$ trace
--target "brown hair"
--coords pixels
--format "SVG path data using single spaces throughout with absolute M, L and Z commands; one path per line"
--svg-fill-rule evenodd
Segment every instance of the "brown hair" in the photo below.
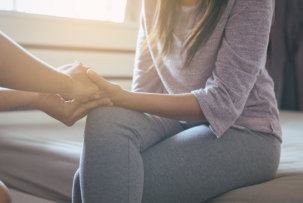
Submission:
M 227 4 L 228 0 L 201 0 L 199 8 L 199 12 L 205 12 L 201 19 L 198 22 L 192 30 L 186 37 L 183 46 L 183 51 L 187 52 L 185 63 L 184 65 L 188 66 L 192 60 L 199 47 L 205 44 L 214 30 Z M 155 47 L 157 42 L 160 41 L 162 45 L 162 49 L 158 56 L 168 54 L 171 50 L 172 45 L 173 41 L 173 36 L 174 26 L 176 22 L 177 12 L 181 4 L 181 0 L 157 0 L 156 10 L 155 13 L 153 26 L 150 33 L 148 37 L 151 48 Z M 147 50 L 147 41 L 145 47 Z

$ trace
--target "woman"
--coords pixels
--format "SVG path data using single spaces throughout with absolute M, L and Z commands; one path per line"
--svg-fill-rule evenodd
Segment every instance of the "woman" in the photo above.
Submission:
M 122 90 L 119 86 L 112 84 L 101 78 L 92 71 L 88 71 L 88 75 L 100 88 L 104 97 L 110 98 L 115 107 L 96 109 L 89 113 L 86 126 L 83 150 L 79 169 L 74 178 L 73 201 L 89 203 L 94 202 L 141 202 L 156 203 L 180 202 L 185 203 L 202 202 L 228 191 L 241 187 L 259 183 L 272 179 L 275 175 L 279 163 L 281 136 L 278 111 L 273 88 L 273 83 L 265 68 L 267 49 L 274 7 L 273 1 L 263 0 L 258 1 L 250 0 L 180 0 L 176 1 L 158 0 L 144 0 L 141 23 L 138 40 L 133 81 L 133 92 Z
M 16 108 L 25 108 L 38 109 L 43 111 L 56 119 L 69 126 L 73 125 L 76 121 L 86 115 L 89 110 L 98 106 L 109 106 L 112 104 L 108 99 L 100 98 L 97 93 L 98 89 L 87 77 L 86 72 L 88 69 L 78 62 L 70 65 L 66 65 L 56 69 L 33 56 L 5 35 L 0 32 L 0 86 L 16 89 L 16 90 L 0 88 L 0 111 Z M 0 180 L 0 202 L 5 203 L 10 202 L 8 191 L 4 184 Z M 62 96 L 66 99 L 72 99 L 65 101 Z

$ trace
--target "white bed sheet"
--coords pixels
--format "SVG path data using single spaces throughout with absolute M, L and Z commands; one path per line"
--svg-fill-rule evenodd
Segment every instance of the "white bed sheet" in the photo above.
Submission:
M 12 188 L 31 194 L 58 202 L 69 202 L 71 197 L 71 191 L 73 175 L 78 166 L 81 151 L 82 137 L 85 123 L 83 119 L 70 129 L 39 112 L 10 112 L 8 113 L 0 113 L 0 179 L 2 180 Z M 281 119 L 283 134 L 283 140 L 281 158 L 277 178 L 268 182 L 238 189 L 224 194 L 210 201 L 211 202 L 303 202 L 303 160 L 303 113 L 281 112 Z

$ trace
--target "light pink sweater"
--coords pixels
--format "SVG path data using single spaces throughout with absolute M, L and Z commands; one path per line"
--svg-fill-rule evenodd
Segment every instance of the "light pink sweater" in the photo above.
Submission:
M 174 43 L 176 48 L 170 55 L 163 57 L 157 64 L 155 58 L 162 45 L 158 43 L 157 47 L 145 54 L 141 45 L 151 29 L 156 0 L 143 0 L 141 24 L 138 37 L 132 90 L 138 92 L 146 92 L 172 94 L 187 93 L 193 93 L 200 105 L 201 109 L 215 134 L 219 137 L 223 135 L 225 131 L 233 125 L 242 126 L 252 130 L 274 134 L 281 140 L 281 129 L 279 121 L 279 114 L 273 88 L 273 82 L 265 68 L 267 50 L 274 6 L 273 0 L 230 0 L 220 20 L 211 36 L 205 45 L 199 48 L 189 67 L 183 67 L 184 56 L 178 52 L 180 43 L 176 34 Z M 185 23 L 179 19 L 178 23 Z

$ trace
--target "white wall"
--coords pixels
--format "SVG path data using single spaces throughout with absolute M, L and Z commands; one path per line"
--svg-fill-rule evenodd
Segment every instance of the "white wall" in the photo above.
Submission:
M 138 26 L 132 24 L 128 25 L 115 23 L 87 20 L 74 19 L 39 15 L 5 11 L 0 11 L 0 30 L 5 33 L 19 43 L 30 52 L 52 65 L 57 67 L 64 64 L 71 63 L 77 60 L 93 68 L 99 73 L 109 79 L 120 84 L 126 89 L 130 89 L 132 71 L 133 67 L 136 41 Z

